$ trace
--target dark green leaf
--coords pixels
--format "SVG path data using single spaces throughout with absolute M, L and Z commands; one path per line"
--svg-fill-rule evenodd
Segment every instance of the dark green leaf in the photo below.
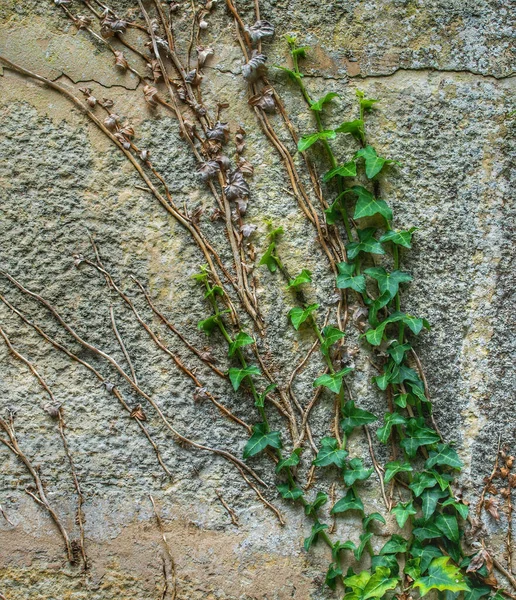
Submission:
M 414 580 L 419 578 L 421 575 L 421 558 L 412 558 L 407 561 L 404 568 L 404 573 L 406 574 Z
M 407 401 L 409 394 L 405 393 L 401 394 L 398 394 L 394 396 L 394 403 L 401 408 L 406 408 L 407 404 Z
M 434 487 L 435 488 L 427 489 L 422 492 L 421 496 L 422 502 L 422 508 L 423 518 L 426 520 L 430 519 L 434 513 L 436 509 L 438 501 L 448 496 L 448 492 L 443 492 L 440 488 Z
M 307 135 L 299 139 L 298 144 L 298 152 L 304 152 L 309 148 L 315 143 L 320 140 L 324 140 L 333 139 L 336 137 L 336 131 L 332 130 L 326 130 Z
M 338 93 L 332 92 L 331 92 L 327 94 L 322 98 L 317 101 L 311 103 L 310 106 L 311 110 L 319 112 L 322 111 L 323 107 L 326 103 L 329 103 L 332 99 L 336 97 L 340 97 Z
M 380 551 L 380 555 L 389 554 L 397 554 L 406 552 L 408 545 L 408 541 L 398 535 L 393 534 L 388 542 L 384 545 Z
M 345 449 L 341 449 L 336 438 L 326 437 L 321 439 L 321 448 L 318 453 L 316 458 L 313 462 L 314 465 L 322 467 L 331 465 L 335 465 L 340 468 L 343 468 L 345 464 L 345 460 L 349 453 Z
M 338 560 L 339 551 L 346 550 L 354 551 L 356 547 L 354 543 L 353 542 L 348 540 L 349 541 L 347 541 L 343 543 L 337 540 L 334 544 L 332 551 L 333 560 Z
M 360 252 L 365 252 L 375 254 L 385 254 L 385 251 L 379 241 L 374 238 L 375 228 L 357 229 L 359 240 L 359 242 L 352 242 L 346 245 L 347 252 L 349 260 L 354 260 Z
M 349 510 L 358 510 L 362 512 L 364 508 L 361 500 L 356 495 L 352 488 L 350 488 L 344 497 L 335 504 L 331 510 L 331 514 L 336 514 L 345 512 Z
M 491 587 L 477 583 L 474 579 L 469 578 L 468 583 L 470 591 L 464 593 L 464 600 L 478 600 L 483 597 L 489 595 L 491 591 Z M 501 596 L 500 600 L 504 597 L 500 595 Z M 493 598 L 490 600 L 494 600 L 494 596 Z
M 431 539 L 440 538 L 442 535 L 442 533 L 437 527 L 434 523 L 427 523 L 417 527 L 413 530 L 413 534 L 416 539 L 420 541 Z
M 394 412 L 396 413 L 389 413 L 385 414 L 384 421 L 384 425 L 378 429 L 376 433 L 379 440 L 383 443 L 387 443 L 392 431 L 392 427 L 398 425 L 403 425 L 406 423 L 406 419 L 401 414 Z
M 407 462 L 402 463 L 399 461 L 388 462 L 385 466 L 385 471 L 384 482 L 387 483 L 397 474 L 403 472 L 412 472 L 412 466 Z
M 377 420 L 377 417 L 371 413 L 365 410 L 356 407 L 354 401 L 348 401 L 345 405 L 343 411 L 344 418 L 341 422 L 341 426 L 345 434 L 348 435 L 352 432 L 354 428 L 369 424 Z
M 380 239 L 381 243 L 389 241 L 393 243 L 410 249 L 411 245 L 412 235 L 418 229 L 415 227 L 413 227 L 408 230 L 404 231 L 397 231 L 391 230 L 386 232 Z
M 370 476 L 373 471 L 373 468 L 366 469 L 363 465 L 362 459 L 358 458 L 352 458 L 349 462 L 345 467 L 343 474 L 345 484 L 349 487 L 353 485 L 357 481 L 361 481 L 366 479 Z
M 469 507 L 466 505 L 456 501 L 452 498 L 448 498 L 442 505 L 444 507 L 448 506 L 452 506 L 459 514 L 463 519 L 467 518 L 469 511 Z
M 342 380 L 344 376 L 350 373 L 354 369 L 347 367 L 336 373 L 332 374 L 330 373 L 324 374 L 319 377 L 313 382 L 313 387 L 325 386 L 333 392 L 337 394 L 339 393 L 342 386 Z
M 390 345 L 386 352 L 390 355 L 397 365 L 401 364 L 404 358 L 406 352 L 410 350 L 412 347 L 409 343 L 401 344 L 395 342 L 394 344 Z
M 425 464 L 426 469 L 439 465 L 445 465 L 460 470 L 463 465 L 462 461 L 460 460 L 456 451 L 448 444 L 437 444 L 437 451 L 431 451 L 430 455 Z
M 281 448 L 281 443 L 280 432 L 276 431 L 267 431 L 267 426 L 263 423 L 257 423 L 253 428 L 253 432 L 251 437 L 244 448 L 243 455 L 244 459 L 254 456 L 262 451 L 267 447 L 271 447 L 277 449 Z
M 259 394 L 255 401 L 255 406 L 259 407 L 263 407 L 265 402 L 266 396 L 272 391 L 277 388 L 277 384 L 273 383 L 267 386 L 263 392 Z
M 435 524 L 445 537 L 453 542 L 458 543 L 459 541 L 459 531 L 458 524 L 456 516 L 447 514 L 441 514 L 436 517 Z
M 469 586 L 465 583 L 464 578 L 459 568 L 449 562 L 449 557 L 443 556 L 432 560 L 429 567 L 429 573 L 427 577 L 422 577 L 416 580 L 413 585 L 419 589 L 421 596 L 426 595 L 430 590 L 435 589 L 442 591 L 448 590 L 452 592 L 469 591 Z
M 215 285 L 206 291 L 203 298 L 216 297 L 217 295 L 222 296 L 224 295 L 224 291 L 222 287 Z
M 334 130 L 338 133 L 342 133 L 349 134 L 353 135 L 356 139 L 360 140 L 364 140 L 364 122 L 361 120 L 353 120 L 355 121 L 344 122 L 338 127 Z
M 265 265 L 269 270 L 272 273 L 276 272 L 278 265 L 278 260 L 274 253 L 276 245 L 275 242 L 271 242 L 271 243 L 265 253 L 260 260 L 259 263 L 260 266 Z
M 289 457 L 282 460 L 277 463 L 275 471 L 276 473 L 280 473 L 284 469 L 293 467 L 299 464 L 300 460 L 300 456 L 303 448 L 296 448 Z
M 390 510 L 395 516 L 397 522 L 400 528 L 403 528 L 409 517 L 416 514 L 417 512 L 413 505 L 412 501 L 404 503 L 399 503 Z
M 319 304 L 312 304 L 305 308 L 297 307 L 292 308 L 289 312 L 289 316 L 292 323 L 295 329 L 298 330 L 301 324 L 305 322 L 309 317 L 319 306 Z
M 303 269 L 299 275 L 298 275 L 288 284 L 288 288 L 291 288 L 296 287 L 303 284 L 312 282 L 311 273 L 308 269 Z
M 432 429 L 426 426 L 423 419 L 410 419 L 407 423 L 407 437 L 401 440 L 401 445 L 411 459 L 416 456 L 417 450 L 420 446 L 430 445 L 440 441 L 439 435 Z
M 321 345 L 321 352 L 328 357 L 331 346 L 337 342 L 344 337 L 345 337 L 345 333 L 339 329 L 332 326 L 327 326 L 322 329 L 323 342 Z
M 359 546 L 355 549 L 354 554 L 356 560 L 358 561 L 361 559 L 362 555 L 370 540 L 373 537 L 374 533 L 364 532 L 359 537 L 360 541 Z
M 325 583 L 330 589 L 335 590 L 336 588 L 337 580 L 343 575 L 342 570 L 340 566 L 336 563 L 331 563 L 326 574 Z
M 239 332 L 234 339 L 229 345 L 228 354 L 230 357 L 233 356 L 237 349 L 244 346 L 249 345 L 254 343 L 255 341 L 251 336 L 244 332 Z
M 229 378 L 234 390 L 237 391 L 241 384 L 244 379 L 253 375 L 260 376 L 261 374 L 260 370 L 256 365 L 251 365 L 245 368 L 230 368 L 228 372 Z
M 366 175 L 370 180 L 381 171 L 384 165 L 393 163 L 395 161 L 383 158 L 377 155 L 375 150 L 372 146 L 368 145 L 366 147 L 361 149 L 355 154 L 355 158 L 364 158 L 365 164 Z
M 312 527 L 311 533 L 309 537 L 305 538 L 304 543 L 304 547 L 307 552 L 315 541 L 316 542 L 319 534 L 326 529 L 328 529 L 328 525 L 319 523 L 315 523 Z
M 392 219 L 392 211 L 384 200 L 376 199 L 372 193 L 362 186 L 354 186 L 350 189 L 357 194 L 358 198 L 355 209 L 354 215 L 354 219 L 373 216 L 376 214 L 382 215 L 385 219 L 390 220 Z
M 280 484 L 276 486 L 281 495 L 284 499 L 289 500 L 295 501 L 303 496 L 303 490 L 295 486 L 291 488 L 289 484 L 285 483 L 286 484 Z
M 413 557 L 419 557 L 421 561 L 421 573 L 424 574 L 431 562 L 434 558 L 443 556 L 442 552 L 438 548 L 431 545 L 427 545 L 423 547 L 419 542 L 413 543 L 410 551 Z
M 400 283 L 408 282 L 412 281 L 412 277 L 410 274 L 397 270 L 388 273 L 383 267 L 373 267 L 365 270 L 364 273 L 377 280 L 380 293 L 390 292 L 391 297 L 394 297 L 398 291 Z
M 355 177 L 357 174 L 357 170 L 355 161 L 350 161 L 342 165 L 336 167 L 325 173 L 322 178 L 325 183 L 330 180 L 336 176 L 347 177 Z
M 218 315 L 213 315 L 204 320 L 199 321 L 198 325 L 198 329 L 202 330 L 208 335 L 219 325 L 220 319 L 219 315 L 231 312 L 227 309 L 222 311 Z
M 313 503 L 309 503 L 305 505 L 305 514 L 308 516 L 313 515 L 315 516 L 318 509 L 322 507 L 328 500 L 328 496 L 322 492 L 318 492 L 317 496 Z
M 388 568 L 391 575 L 393 576 L 397 576 L 399 572 L 399 566 L 396 555 L 376 555 L 371 558 L 371 567 L 375 572 L 378 567 L 384 567 Z
M 348 263 L 342 262 L 337 264 L 338 270 L 337 278 L 336 279 L 338 289 L 345 289 L 350 288 L 360 293 L 364 293 L 366 290 L 366 283 L 364 275 L 354 275 L 356 267 L 356 263 Z
M 415 497 L 419 497 L 425 489 L 430 488 L 436 486 L 437 482 L 433 474 L 426 472 L 417 473 L 409 485 L 410 489 L 415 493 Z
M 387 524 L 383 516 L 379 513 L 375 512 L 367 516 L 362 519 L 362 526 L 365 531 L 369 530 L 368 529 L 369 524 L 373 522 L 373 521 L 377 521 L 383 524 Z

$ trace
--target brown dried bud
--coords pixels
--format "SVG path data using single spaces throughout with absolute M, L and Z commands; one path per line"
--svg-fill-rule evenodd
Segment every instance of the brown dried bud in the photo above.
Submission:
M 271 87 L 267 86 L 268 87 L 263 88 L 260 93 L 253 96 L 247 102 L 252 106 L 257 106 L 267 113 L 273 113 L 277 111 L 277 106 L 274 97 L 274 93 Z
M 212 48 L 205 48 L 201 46 L 198 46 L 197 48 L 198 64 L 199 68 L 202 68 L 209 57 L 213 56 L 214 52 Z
M 112 383 L 108 381 L 103 381 L 102 383 L 108 392 L 108 393 L 112 393 L 115 387 L 116 386 Z
M 84 256 L 80 254 L 74 254 L 73 257 L 74 261 L 74 265 L 75 267 L 79 267 L 82 263 L 84 260 Z
M 140 403 L 136 407 L 131 410 L 130 417 L 135 419 L 139 421 L 146 421 L 147 419 L 145 414 Z
M 113 132 L 116 128 L 120 119 L 118 115 L 112 113 L 108 115 L 108 117 L 104 120 L 104 124 L 107 129 Z
M 96 98 L 93 96 L 88 96 L 86 99 L 87 104 L 91 107 L 94 108 L 97 102 Z
M 158 90 L 154 87 L 149 85 L 145 85 L 143 89 L 145 99 L 148 104 L 153 107 L 157 106 Z
M 58 6 L 70 5 L 71 4 L 71 0 L 54 0 L 55 4 Z
M 238 164 L 238 168 L 244 175 L 253 176 L 254 172 L 254 168 L 252 164 L 248 161 L 242 157 L 240 157 Z
M 129 150 L 131 147 L 131 145 L 127 138 L 121 133 L 117 132 L 113 134 L 115 138 L 119 141 L 125 150 Z
M 149 159 L 150 151 L 146 149 L 143 149 L 140 153 L 140 157 L 142 161 L 146 161 Z
M 125 71 L 128 67 L 128 63 L 123 54 L 121 51 L 116 51 L 115 49 L 114 53 L 115 59 L 115 66 L 119 67 Z
M 203 400 L 208 398 L 207 389 L 204 387 L 197 387 L 195 391 L 193 396 L 195 401 L 198 401 Z
M 191 85 L 195 87 L 199 86 L 201 82 L 203 77 L 202 76 L 196 69 L 192 69 L 185 77 L 185 81 Z
M 83 15 L 77 15 L 75 23 L 78 27 L 80 29 L 86 28 L 90 26 L 92 22 L 92 20 L 89 16 Z
M 48 404 L 44 406 L 44 410 L 53 418 L 57 418 L 60 416 L 61 404 Z
M 99 106 L 101 106 L 106 109 L 114 106 L 114 102 L 111 99 L 103 98 L 102 101 L 97 102 L 101 105 Z
M 119 131 L 119 132 L 127 138 L 131 138 L 134 137 L 135 132 L 133 127 L 127 122 L 122 125 L 122 126 Z
M 86 97 L 91 95 L 92 89 L 87 87 L 80 87 L 79 90 L 82 94 L 83 93 Z
M 150 63 L 147 64 L 148 68 L 150 68 L 151 69 L 154 82 L 158 82 L 162 77 L 163 76 L 162 74 L 161 67 L 158 60 L 156 59 L 151 59 Z

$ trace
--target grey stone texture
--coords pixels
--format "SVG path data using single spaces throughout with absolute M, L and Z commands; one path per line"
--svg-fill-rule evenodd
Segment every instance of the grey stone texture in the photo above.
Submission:
M 514 2 L 456 0 L 262 1 L 261 17 L 275 23 L 276 38 L 264 44 L 271 78 L 299 135 L 314 131 L 314 120 L 293 84 L 275 65 L 288 64 L 285 34 L 295 34 L 312 49 L 303 65 L 307 87 L 316 99 L 331 90 L 339 94 L 325 116 L 328 127 L 356 117 L 355 89 L 381 100 L 367 118 L 368 138 L 382 155 L 400 161 L 381 177 L 381 194 L 393 209 L 396 228 L 418 227 L 412 249 L 401 252 L 401 266 L 414 277 L 402 294 L 402 309 L 428 318 L 433 328 L 414 342 L 425 369 L 438 425 L 446 440 L 455 440 L 465 466 L 458 483 L 473 506 L 494 463 L 498 442 L 516 449 L 515 386 L 514 147 Z M 0 592 L 9 600 L 164 599 L 164 566 L 169 563 L 149 497 L 155 498 L 174 560 L 180 600 L 320 599 L 336 597 L 323 584 L 329 553 L 321 544 L 307 554 L 301 547 L 310 527 L 301 511 L 282 501 L 275 490 L 272 462 L 265 458 L 249 462 L 270 487 L 261 491 L 284 516 L 284 527 L 245 482 L 235 466 L 220 456 L 180 445 L 153 410 L 106 361 L 81 347 L 43 306 L 0 276 L 0 293 L 50 335 L 93 366 L 120 390 L 131 409 L 142 403 L 147 427 L 173 477 L 167 476 L 136 422 L 91 372 L 58 351 L 0 302 L 0 322 L 14 347 L 34 365 L 62 405 L 68 442 L 83 492 L 88 570 L 67 563 L 63 542 L 48 513 L 25 492 L 34 482 L 20 460 L 3 445 L 0 451 Z M 205 337 L 196 324 L 211 314 L 198 283 L 191 278 L 205 260 L 184 228 L 161 207 L 123 155 L 66 97 L 5 67 L 0 77 L 0 266 L 32 291 L 42 295 L 81 336 L 129 368 L 111 327 L 110 306 L 141 385 L 180 432 L 197 441 L 240 455 L 249 435 L 207 400 L 195 401 L 195 386 L 153 342 L 120 297 L 89 264 L 74 265 L 74 255 L 95 259 L 88 235 L 96 240 L 103 263 L 152 329 L 194 371 L 200 382 L 237 416 L 251 425 L 259 420 L 248 392 L 235 392 L 186 349 L 151 311 L 130 276 L 140 279 L 159 308 L 198 349 L 210 348 L 221 371 L 231 366 L 221 336 Z M 176 117 L 164 107 L 149 109 L 136 76 L 114 68 L 112 53 L 70 22 L 60 7 L 49 3 L 0 1 L 0 55 L 77 93 L 80 86 L 90 87 L 94 96 L 112 98 L 115 112 L 135 127 L 135 144 L 150 151 L 153 164 L 165 178 L 177 206 L 203 210 L 199 224 L 231 271 L 232 257 L 222 220 L 211 221 L 215 201 L 196 173 L 196 160 L 180 136 Z M 286 229 L 278 248 L 291 273 L 310 268 L 316 284 L 307 289 L 308 300 L 320 303 L 319 320 L 336 313 L 334 280 L 315 233 L 298 206 L 279 155 L 265 137 L 250 107 L 233 19 L 219 0 L 200 39 L 213 49 L 201 87 L 206 106 L 228 102 L 222 114 L 234 133 L 240 125 L 246 132 L 245 158 L 254 165 L 249 207 L 243 221 L 257 226 L 251 242 L 259 258 L 267 246 L 265 218 Z M 13 412 L 19 446 L 38 469 L 49 500 L 73 539 L 77 537 L 77 496 L 57 423 L 44 408 L 50 400 L 34 376 L 0 339 L 0 417 Z M 256 266 L 247 255 L 267 330 L 258 345 L 281 387 L 314 342 L 309 330 L 293 331 L 286 316 L 294 299 L 279 276 Z M 351 320 L 347 340 L 355 373 L 349 379 L 350 392 L 359 405 L 382 416 L 387 409 L 386 398 L 369 382 L 375 374 L 367 348 Z M 331 431 L 332 396 L 324 394 L 310 417 L 316 442 Z M 323 368 L 316 354 L 294 382 L 295 394 L 305 406 L 312 396 L 312 380 Z M 191 7 L 185 0 L 174 18 L 178 52 L 184 60 L 190 40 Z M 270 119 L 296 163 L 304 185 L 311 187 L 303 163 L 279 114 Z M 508 518 L 502 509 L 499 523 L 486 516 L 490 542 L 502 556 Z M 375 473 L 362 489 L 368 509 L 385 513 Z M 357 433 L 349 441 L 349 451 L 371 465 L 366 438 Z M 359 524 L 345 517 L 336 526 L 343 539 L 359 539 Z M 334 146 L 340 159 L 348 160 L 358 146 L 345 135 Z M 140 16 L 137 3 L 118 0 L 111 6 L 122 15 Z M 237 2 L 245 24 L 255 21 L 253 2 Z M 146 39 L 141 31 L 130 28 L 126 39 L 141 49 Z M 285 423 L 270 405 L 266 408 L 273 426 L 286 432 Z M 320 149 L 311 153 L 320 174 L 328 168 Z M 373 441 L 379 463 L 389 460 L 389 449 Z M 309 494 L 328 488 L 333 476 L 317 479 Z M 88 13 L 85 4 L 76 0 L 68 7 L 73 14 Z M 127 50 L 129 61 L 144 72 L 144 60 Z M 218 494 L 235 513 L 239 525 L 234 525 Z M 392 517 L 379 532 L 396 530 Z M 323 193 L 330 199 L 337 190 L 326 186 Z

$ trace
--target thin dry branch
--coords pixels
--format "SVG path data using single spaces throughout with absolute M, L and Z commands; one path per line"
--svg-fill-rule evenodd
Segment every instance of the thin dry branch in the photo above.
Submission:
M 177 596 L 177 578 L 175 562 L 172 553 L 165 531 L 162 520 L 157 509 L 156 504 L 152 495 L 148 495 L 152 504 L 158 527 L 162 537 L 164 547 L 168 561 L 168 569 L 165 569 L 165 575 L 167 584 L 166 588 L 168 591 L 170 579 L 171 580 L 170 591 L 170 600 L 174 600 Z

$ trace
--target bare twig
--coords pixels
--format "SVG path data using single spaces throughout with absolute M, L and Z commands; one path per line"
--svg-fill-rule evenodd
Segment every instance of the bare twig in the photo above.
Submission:
M 149 495 L 153 508 L 156 519 L 162 538 L 165 550 L 168 560 L 168 569 L 165 569 L 165 573 L 167 584 L 168 584 L 171 579 L 170 594 L 170 600 L 175 600 L 177 593 L 177 579 L 175 562 L 171 550 L 169 543 L 166 536 L 162 520 L 159 514 L 153 496 Z M 167 591 L 169 586 L 167 585 Z
M 221 493 L 217 490 L 215 490 L 215 492 L 221 503 L 229 515 L 232 523 L 233 525 L 238 526 L 240 525 L 238 518 L 235 512 L 227 503 L 224 499 Z

